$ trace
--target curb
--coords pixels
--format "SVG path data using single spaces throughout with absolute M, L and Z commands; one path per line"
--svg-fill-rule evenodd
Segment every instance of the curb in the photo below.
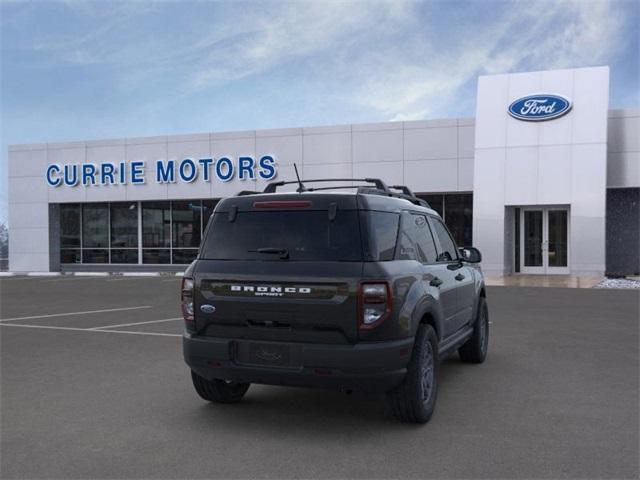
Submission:
M 182 272 L 63 272 L 0 272 L 0 277 L 28 276 L 29 277 L 65 277 L 69 276 L 86 277 L 181 277 L 185 274 Z

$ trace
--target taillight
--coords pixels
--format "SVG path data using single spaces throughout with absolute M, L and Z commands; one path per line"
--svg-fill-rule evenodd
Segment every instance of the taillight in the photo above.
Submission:
M 183 316 L 185 323 L 188 328 L 192 328 L 194 325 L 194 309 L 193 296 L 194 282 L 192 278 L 184 277 L 182 278 L 181 297 L 181 307 Z
M 372 282 L 360 284 L 358 295 L 358 316 L 359 328 L 365 330 L 375 328 L 385 320 L 390 315 L 392 308 L 392 298 L 390 288 L 388 282 Z

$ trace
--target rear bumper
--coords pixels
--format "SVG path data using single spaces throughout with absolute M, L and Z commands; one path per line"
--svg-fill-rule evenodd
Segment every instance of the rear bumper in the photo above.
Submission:
M 365 342 L 353 345 L 337 345 L 254 341 L 200 336 L 195 336 L 185 333 L 183 340 L 184 358 L 189 367 L 202 377 L 263 384 L 328 388 L 374 392 L 388 391 L 398 385 L 405 375 L 413 344 L 412 338 L 386 342 Z M 272 355 L 269 350 L 286 352 L 286 357 L 280 366 L 262 363 L 247 355 L 248 350 L 261 349 L 265 355 Z

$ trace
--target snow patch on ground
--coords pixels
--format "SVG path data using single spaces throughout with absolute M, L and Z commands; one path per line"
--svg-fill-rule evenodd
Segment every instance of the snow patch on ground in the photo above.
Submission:
M 617 279 L 609 278 L 603 280 L 592 288 L 599 289 L 640 289 L 640 281 L 636 280 L 628 279 Z

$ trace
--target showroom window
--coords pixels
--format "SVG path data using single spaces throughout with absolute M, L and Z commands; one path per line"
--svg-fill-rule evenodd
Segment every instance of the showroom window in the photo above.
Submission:
M 218 200 L 191 200 L 187 201 L 133 202 L 98 203 L 92 204 L 60 204 L 60 262 L 66 264 L 80 263 L 91 264 L 189 264 L 197 255 L 203 232 Z
M 138 263 L 138 206 L 137 202 L 126 202 L 124 203 L 114 203 L 110 204 L 110 229 L 111 263 L 134 264 Z
M 61 205 L 60 212 L 60 259 L 61 263 L 81 263 L 81 207 L 77 204 L 70 204 L 68 205 Z
M 189 263 L 194 260 L 197 254 L 201 236 L 202 208 L 201 202 L 184 201 L 182 202 L 172 202 L 172 263 Z
M 165 202 L 142 202 L 142 244 L 143 250 L 142 263 L 160 264 L 165 263 L 170 263 L 171 231 L 171 203 L 167 201 Z
M 416 195 L 427 201 L 430 205 L 443 219 L 459 247 L 472 245 L 472 227 L 473 197 L 473 193 L 426 193 Z
M 109 209 L 108 204 L 84 204 L 82 207 L 82 263 L 109 263 Z

